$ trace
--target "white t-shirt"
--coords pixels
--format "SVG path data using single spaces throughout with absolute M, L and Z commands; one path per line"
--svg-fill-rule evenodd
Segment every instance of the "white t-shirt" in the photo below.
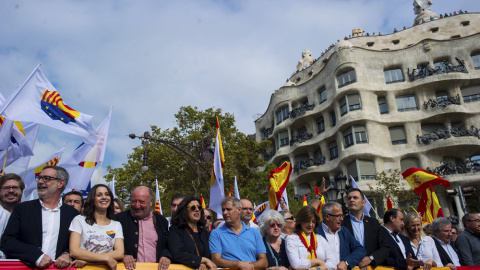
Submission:
M 1 206 L 0 207 L 0 239 L 2 235 L 8 222 L 9 216 L 10 218 L 10 213 Z M 5 256 L 1 250 L 0 253 L 0 259 L 5 259 Z
M 114 246 L 114 242 L 116 238 L 124 239 L 122 227 L 120 222 L 112 220 L 109 225 L 103 226 L 96 224 L 90 225 L 85 222 L 85 216 L 78 215 L 73 219 L 69 229 L 72 232 L 78 232 L 81 236 L 81 243 L 80 247 L 88 251 L 98 253 L 106 253 L 112 251 Z

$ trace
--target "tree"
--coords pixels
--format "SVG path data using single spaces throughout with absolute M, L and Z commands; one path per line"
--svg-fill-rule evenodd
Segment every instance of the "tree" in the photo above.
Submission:
M 381 172 L 376 175 L 375 188 L 368 184 L 369 188 L 374 194 L 375 205 L 384 205 L 383 203 L 389 196 L 395 208 L 397 208 L 403 211 L 409 212 L 413 211 L 412 207 L 416 209 L 417 208 L 420 197 L 413 192 L 407 182 L 401 175 L 401 172 L 397 169 L 394 170 L 390 169 L 390 170 Z
M 177 126 L 171 129 L 162 130 L 156 126 L 151 126 L 151 137 L 164 142 L 151 140 L 147 143 L 133 149 L 133 153 L 128 155 L 128 161 L 120 168 L 107 167 L 108 173 L 105 177 L 110 182 L 115 175 L 117 197 L 129 203 L 131 191 L 136 187 L 142 185 L 155 189 L 155 179 L 158 179 L 161 201 L 165 215 L 169 215 L 170 199 L 176 194 L 181 193 L 199 197 L 202 193 L 208 205 L 214 145 L 216 134 L 216 115 L 218 115 L 222 142 L 225 156 L 224 172 L 223 170 L 225 193 L 233 184 L 236 175 L 241 197 L 247 197 L 253 202 L 258 204 L 267 201 L 268 177 L 271 166 L 267 166 L 264 171 L 256 169 L 266 165 L 261 155 L 270 144 L 269 141 L 256 142 L 251 138 L 240 132 L 236 129 L 234 116 L 229 113 L 222 114 L 222 110 L 210 108 L 202 111 L 195 107 L 181 107 L 175 116 Z M 148 154 L 148 169 L 145 173 L 140 170 L 143 161 L 142 157 L 145 150 Z

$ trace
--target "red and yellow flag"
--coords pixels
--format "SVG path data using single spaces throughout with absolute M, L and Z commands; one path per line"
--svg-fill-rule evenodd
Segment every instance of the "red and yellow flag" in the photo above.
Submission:
M 203 196 L 203 194 L 201 194 L 200 199 L 200 203 L 202 207 L 202 209 L 207 209 Z
M 230 186 L 230 188 L 228 196 L 232 196 L 232 186 Z
M 210 188 L 209 205 L 212 210 L 217 213 L 217 217 L 221 218 L 222 216 L 221 201 L 225 196 L 224 184 L 223 171 L 225 159 L 222 145 L 218 117 L 217 115 L 216 120 L 216 129 L 217 133 L 216 137 L 214 154 L 214 158 L 212 166 L 212 171 L 211 175 Z
M 435 193 L 431 187 L 429 187 L 423 193 L 417 209 L 418 214 L 422 217 L 423 222 L 430 223 L 432 223 L 435 218 L 439 217 L 444 217 L 443 211 L 440 205 L 437 197 Z
M 306 200 L 306 195 L 304 195 L 303 198 L 303 206 L 308 206 L 307 199 Z
M 321 197 L 319 204 L 316 209 L 319 215 L 320 219 L 320 221 L 323 221 L 322 214 L 322 209 L 326 202 L 325 203 L 325 199 L 323 195 L 321 195 L 319 190 L 317 186 L 315 186 L 315 196 L 318 195 L 322 196 Z
M 393 206 L 392 202 L 389 197 L 390 196 L 387 196 L 386 211 L 388 211 L 388 210 L 393 208 Z
M 161 206 L 161 201 L 159 191 L 157 178 L 156 180 L 156 194 L 155 205 L 154 212 L 159 214 L 163 215 L 162 209 Z
M 269 178 L 270 182 L 268 194 L 270 209 L 275 210 L 277 205 L 282 197 L 282 194 L 285 189 L 287 184 L 288 184 L 290 175 L 292 171 L 292 167 L 290 162 L 285 161 L 280 167 L 271 171 Z
M 446 180 L 441 178 L 437 175 L 424 170 L 419 168 L 411 167 L 401 174 L 404 178 L 410 185 L 413 191 L 418 195 L 424 192 L 428 187 L 437 185 L 442 184 L 446 188 L 450 187 L 450 183 Z

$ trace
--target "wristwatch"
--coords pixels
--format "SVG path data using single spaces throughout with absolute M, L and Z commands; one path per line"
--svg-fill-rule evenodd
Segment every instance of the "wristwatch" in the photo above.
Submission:
M 373 255 L 370 255 L 369 258 L 371 261 L 374 261 L 374 259 Z
M 349 264 L 346 260 L 344 261 L 348 269 L 349 268 L 350 268 Z

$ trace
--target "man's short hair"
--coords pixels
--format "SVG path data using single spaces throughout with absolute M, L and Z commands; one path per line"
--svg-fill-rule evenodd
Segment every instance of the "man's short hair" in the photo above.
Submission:
M 76 195 L 80 197 L 81 199 L 80 198 L 81 203 L 81 207 L 83 207 L 84 203 L 83 197 L 81 193 L 78 191 L 72 190 L 74 191 L 71 191 L 65 194 L 64 195 L 62 199 L 63 204 L 64 203 L 67 196 L 74 195 Z
M 228 203 L 228 202 L 232 202 L 233 206 L 237 208 L 241 208 L 242 206 L 240 200 L 232 196 L 228 196 L 223 199 L 222 198 L 221 205 L 222 207 Z
M 342 205 L 341 204 L 337 202 L 332 201 L 327 203 L 322 207 L 322 217 L 324 221 L 325 219 L 327 214 L 332 214 L 332 208 L 335 206 L 340 208 L 341 209 L 342 209 Z
M 441 229 L 445 226 L 452 225 L 451 221 L 446 218 L 442 217 L 438 217 L 440 218 L 437 218 L 431 223 L 433 232 L 435 234 L 438 232 L 436 231 L 441 231 Z
M 6 174 L 1 176 L 0 179 L 0 187 L 4 185 L 6 181 L 11 180 L 16 180 L 18 183 L 22 192 L 25 188 L 25 184 L 21 177 L 17 174 L 13 173 L 8 173 Z
M 393 208 L 388 210 L 387 210 L 384 215 L 383 222 L 384 220 L 384 224 L 386 224 L 390 223 L 390 217 L 398 218 L 397 217 L 399 211 L 400 213 L 400 210 Z
M 63 167 L 57 166 L 45 166 L 42 170 L 42 171 L 46 169 L 53 169 L 55 170 L 57 174 L 57 178 L 62 179 L 65 181 L 64 185 L 61 191 L 65 190 L 66 187 L 68 183 L 69 179 L 69 174 Z
M 360 189 L 356 188 L 350 188 L 347 192 L 347 198 L 349 193 L 350 194 L 352 192 L 358 191 L 360 193 L 361 197 L 361 198 L 363 201 L 365 197 L 364 196 L 363 190 L 362 192 Z
M 470 215 L 475 215 L 479 216 L 478 215 L 477 213 L 466 213 L 462 218 L 462 223 L 465 228 L 465 225 L 467 221 L 470 221 Z
M 173 200 L 174 201 L 178 199 L 182 199 L 182 200 L 187 196 L 183 194 L 177 194 L 172 197 L 170 205 L 171 204 L 173 204 Z

